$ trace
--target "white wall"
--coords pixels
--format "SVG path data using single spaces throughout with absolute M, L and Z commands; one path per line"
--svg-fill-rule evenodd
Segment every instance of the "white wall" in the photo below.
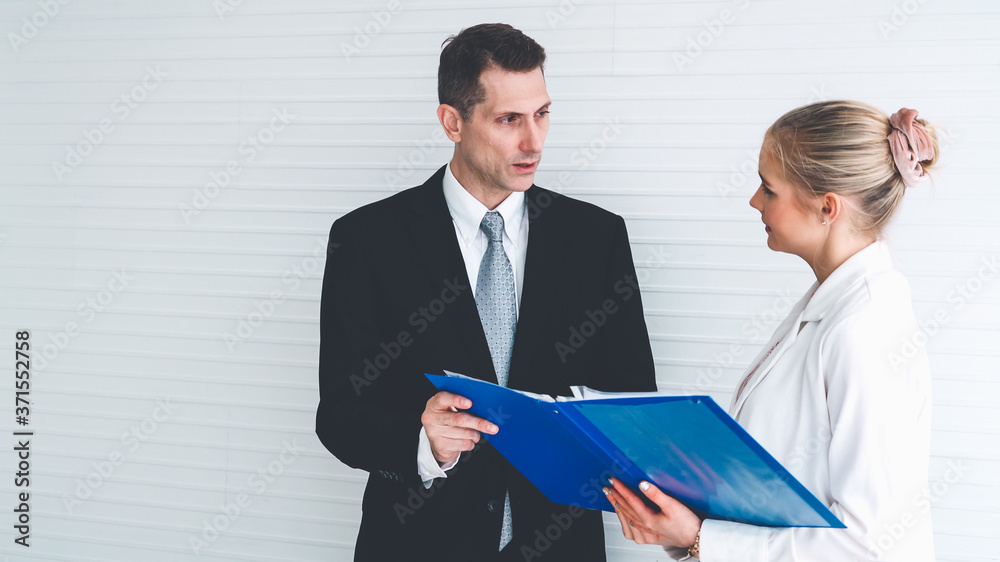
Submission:
M 933 511 L 939 561 L 997 559 L 1000 522 L 1000 279 L 982 262 L 1000 259 L 1000 194 L 995 176 L 1000 95 L 1000 7 L 985 1 L 716 2 L 572 0 L 543 2 L 246 0 L 130 2 L 8 0 L 0 7 L 0 176 L 0 345 L 12 345 L 17 330 L 29 330 L 35 354 L 31 382 L 31 549 L 13 545 L 14 452 L 0 453 L 0 550 L 15 560 L 195 560 L 191 538 L 213 538 L 205 523 L 225 528 L 199 550 L 200 560 L 345 560 L 351 557 L 365 475 L 338 464 L 313 437 L 321 272 L 327 228 L 343 212 L 420 182 L 451 155 L 436 130 L 436 61 L 444 37 L 481 21 L 508 21 L 546 46 L 553 122 L 538 182 L 625 215 L 642 281 L 660 388 L 699 387 L 726 405 L 738 375 L 812 278 L 802 262 L 767 250 L 758 214 L 746 205 L 756 183 L 756 150 L 766 126 L 787 109 L 823 98 L 857 98 L 891 111 L 905 105 L 942 125 L 950 136 L 935 187 L 912 190 L 891 235 L 899 265 L 911 280 L 919 319 L 947 318 L 928 340 L 934 374 Z M 607 520 L 609 558 L 615 561 L 664 559 L 621 539 L 617 522 Z M 0 430 L 15 432 L 11 370 L 0 383 Z M 206 186 L 232 163 L 239 173 L 220 189 Z M 219 506 L 235 503 L 245 493 L 239 516 L 225 519 Z M 943 482 L 949 462 L 966 468 L 957 482 Z M 262 138 L 252 160 L 246 138 Z M 274 111 L 287 111 L 289 124 L 271 120 Z M 74 147 L 88 154 L 66 163 Z M 736 343 L 747 347 L 744 353 L 725 354 Z

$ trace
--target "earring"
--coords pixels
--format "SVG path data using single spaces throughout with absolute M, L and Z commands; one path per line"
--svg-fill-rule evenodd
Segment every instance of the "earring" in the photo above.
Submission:
M 823 225 L 827 225 L 827 221 L 823 221 L 822 224 Z

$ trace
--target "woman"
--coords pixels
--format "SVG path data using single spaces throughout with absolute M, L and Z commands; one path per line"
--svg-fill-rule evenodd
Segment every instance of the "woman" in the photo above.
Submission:
M 749 203 L 761 213 L 770 249 L 794 254 L 807 261 L 817 280 L 777 330 L 741 380 L 729 409 L 734 418 L 846 525 L 846 529 L 770 528 L 718 520 L 700 520 L 696 514 L 646 481 L 639 489 L 661 509 L 650 511 L 634 492 L 615 479 L 605 491 L 622 524 L 625 537 L 638 543 L 663 545 L 675 560 L 691 555 L 705 561 L 873 560 L 934 561 L 929 504 L 926 499 L 930 433 L 930 378 L 926 354 L 909 346 L 918 330 L 907 282 L 893 267 L 881 235 L 908 188 L 922 183 L 938 152 L 935 132 L 910 109 L 902 109 L 889 117 L 870 105 L 848 101 L 831 101 L 807 105 L 785 114 L 767 130 L 759 159 L 761 185 Z

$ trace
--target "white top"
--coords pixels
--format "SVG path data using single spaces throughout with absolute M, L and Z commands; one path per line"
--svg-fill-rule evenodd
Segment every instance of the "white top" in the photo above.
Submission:
M 490 240 L 480 228 L 483 218 L 490 210 L 464 188 L 453 174 L 449 162 L 443 180 L 444 196 L 455 226 L 456 234 L 463 257 L 471 287 L 476 288 L 480 266 Z M 521 300 L 527 245 L 529 220 L 525 208 L 525 192 L 513 192 L 495 208 L 504 220 L 503 246 L 514 272 L 516 304 L 518 312 Z M 442 467 L 437 462 L 433 455 L 425 430 L 421 428 L 419 436 L 417 468 L 425 487 L 430 487 L 434 478 L 447 477 L 446 471 L 455 466 L 457 460 Z
M 826 561 L 891 560 L 905 562 L 934 561 L 930 506 L 927 498 L 931 408 L 929 367 L 925 350 L 909 345 L 919 328 L 913 312 L 909 284 L 893 267 L 886 244 L 876 241 L 847 260 L 821 285 L 814 284 L 779 327 L 746 373 L 753 373 L 742 394 L 735 396 L 729 411 L 743 427 L 848 527 L 844 529 L 773 528 L 707 519 L 701 529 L 700 554 L 703 562 Z M 667 549 L 673 557 L 684 556 L 680 549 Z M 773 353 L 765 354 L 778 341 Z

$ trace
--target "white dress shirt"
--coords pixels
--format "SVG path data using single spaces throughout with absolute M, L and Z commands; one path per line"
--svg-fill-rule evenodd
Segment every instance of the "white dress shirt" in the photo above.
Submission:
M 844 529 L 776 528 L 705 519 L 701 530 L 700 559 L 705 562 L 832 561 L 890 560 L 904 562 L 929 562 L 934 560 L 930 507 L 927 497 L 930 432 L 930 374 L 925 349 L 907 346 L 918 330 L 907 281 L 893 267 L 885 243 L 876 241 L 847 260 L 820 285 L 814 284 L 779 327 L 746 373 L 751 376 L 743 392 L 735 396 L 729 411 L 740 424 L 848 527 Z M 670 555 L 679 559 L 686 552 L 668 548 Z
M 483 218 L 490 210 L 466 190 L 458 181 L 448 164 L 443 180 L 444 196 L 455 226 L 456 235 L 461 249 L 471 287 L 476 287 L 480 265 L 488 246 L 488 238 L 480 228 Z M 529 220 L 525 208 L 524 192 L 513 192 L 494 209 L 500 214 L 504 222 L 503 247 L 514 272 L 516 301 L 518 311 L 521 299 L 527 244 Z M 422 426 L 419 437 L 417 469 L 425 487 L 430 487 L 434 479 L 447 477 L 446 471 L 455 466 L 458 459 L 441 467 L 434 458 L 426 432 Z

